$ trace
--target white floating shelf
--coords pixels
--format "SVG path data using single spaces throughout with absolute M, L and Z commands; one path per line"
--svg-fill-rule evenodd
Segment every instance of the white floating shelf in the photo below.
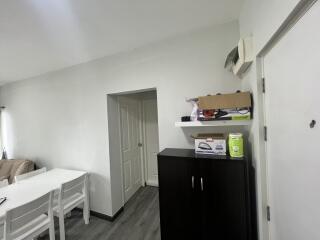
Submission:
M 181 122 L 175 122 L 175 127 L 217 127 L 222 126 L 220 127 L 227 126 L 247 126 L 251 124 L 251 120 L 219 120 L 215 121 L 199 121 Z

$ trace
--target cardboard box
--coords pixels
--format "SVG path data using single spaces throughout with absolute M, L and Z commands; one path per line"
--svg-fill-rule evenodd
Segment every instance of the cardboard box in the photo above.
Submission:
M 195 152 L 199 154 L 205 154 L 222 155 L 226 155 L 226 138 L 224 134 L 216 134 L 212 133 L 210 134 L 198 134 L 194 136 L 191 137 L 195 139 Z
M 252 105 L 250 92 L 239 92 L 241 93 L 226 94 L 207 96 L 205 96 L 199 97 L 198 105 L 200 109 L 207 109 L 205 110 L 214 109 L 224 109 L 245 108 L 250 108 Z

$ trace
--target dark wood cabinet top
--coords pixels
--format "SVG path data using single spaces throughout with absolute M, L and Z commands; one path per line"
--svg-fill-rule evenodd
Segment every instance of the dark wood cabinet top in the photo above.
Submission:
M 226 160 L 239 161 L 244 161 L 247 159 L 245 158 L 233 158 L 228 155 L 221 155 L 201 154 L 197 154 L 195 153 L 195 149 L 186 149 L 170 148 L 166 148 L 158 154 L 158 156 L 173 157 L 181 158 L 206 159 Z

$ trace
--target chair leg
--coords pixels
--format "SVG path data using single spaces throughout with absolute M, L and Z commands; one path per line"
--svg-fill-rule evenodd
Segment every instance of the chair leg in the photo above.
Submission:
M 59 214 L 59 226 L 60 236 L 60 240 L 65 240 L 65 230 L 64 219 L 64 215 L 62 211 L 60 211 Z
M 53 216 L 49 227 L 49 239 L 51 240 L 55 240 L 55 232 L 54 223 Z
M 86 226 L 88 223 L 89 225 L 90 213 L 89 207 L 87 202 L 85 200 L 83 210 L 83 215 Z
M 87 175 L 85 180 L 84 189 L 84 200 L 83 215 L 85 223 L 85 224 L 89 224 L 90 215 L 89 198 L 88 181 L 88 175 Z

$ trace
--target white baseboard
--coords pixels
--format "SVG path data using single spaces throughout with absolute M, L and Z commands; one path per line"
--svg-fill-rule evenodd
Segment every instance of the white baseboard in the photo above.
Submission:
M 147 180 L 146 183 L 149 187 L 150 186 L 158 187 L 158 181 L 156 180 Z

